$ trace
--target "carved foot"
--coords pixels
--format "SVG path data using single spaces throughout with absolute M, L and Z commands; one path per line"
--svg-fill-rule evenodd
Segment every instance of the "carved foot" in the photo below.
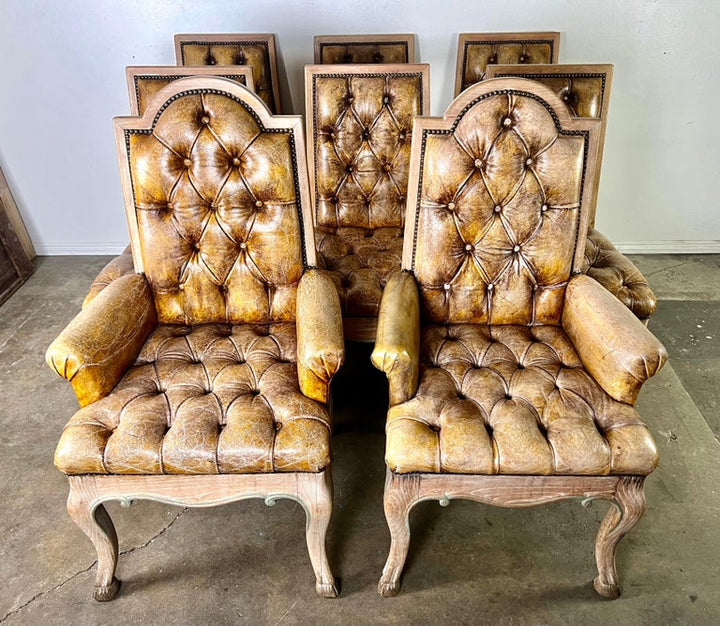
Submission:
M 621 595 L 621 591 L 619 585 L 615 584 L 609 584 L 602 582 L 599 576 L 594 579 L 593 585 L 597 593 L 602 596 L 609 599 L 617 599 Z
M 614 501 L 601 523 L 596 540 L 595 552 L 598 570 L 598 575 L 594 582 L 594 588 L 601 596 L 612 599 L 619 597 L 621 593 L 616 568 L 615 559 L 617 544 L 640 520 L 645 510 L 645 498 L 643 488 L 644 477 L 628 476 L 621 479 L 617 487 Z
M 398 594 L 401 588 L 401 580 L 399 579 L 393 580 L 389 577 L 383 576 L 380 581 L 378 585 L 378 591 L 379 595 L 385 598 L 394 597 Z
M 332 583 L 326 583 L 316 582 L 316 592 L 320 597 L 329 598 L 334 598 L 338 597 L 338 590 L 334 582 Z
M 101 602 L 105 602 L 113 600 L 117 594 L 120 588 L 120 582 L 117 578 L 113 577 L 111 584 L 108 586 L 96 586 L 94 589 L 93 596 L 96 601 Z

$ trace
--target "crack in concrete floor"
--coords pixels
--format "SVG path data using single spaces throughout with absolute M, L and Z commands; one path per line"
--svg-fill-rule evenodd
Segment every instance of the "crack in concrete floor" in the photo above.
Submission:
M 54 592 L 82 574 L 89 572 L 97 563 L 96 558 L 89 566 L 72 574 L 61 582 L 49 589 L 40 591 L 24 603 L 12 609 L 4 616 L 0 620 L 0 624 L 6 622 L 10 617 L 14 616 L 40 598 Z M 151 538 L 143 544 L 135 546 L 131 548 L 119 552 L 119 556 L 127 555 L 148 547 L 156 540 L 170 529 L 184 514 L 188 510 L 185 506 L 170 522 Z

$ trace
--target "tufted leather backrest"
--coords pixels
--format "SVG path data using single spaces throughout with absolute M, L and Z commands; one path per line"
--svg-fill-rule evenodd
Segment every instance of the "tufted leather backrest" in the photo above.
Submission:
M 408 201 L 408 212 L 403 251 L 403 269 L 413 271 L 420 287 L 423 319 L 436 323 L 557 324 L 560 320 L 567 281 L 582 263 L 587 227 L 587 202 L 592 188 L 600 122 L 596 120 L 572 119 L 558 97 L 551 90 L 537 82 L 513 78 L 485 81 L 468 89 L 451 104 L 443 118 L 417 118 L 413 135 Z
M 174 81 L 159 92 L 142 117 L 116 118 L 115 127 L 135 269 L 144 272 L 152 289 L 160 323 L 195 324 L 218 322 L 235 323 L 267 323 L 294 320 L 297 285 L 305 269 L 316 264 L 300 116 L 273 117 L 257 96 L 235 82 L 221 78 L 192 77 Z
M 313 192 L 316 227 L 359 227 L 371 229 L 403 226 L 413 116 L 428 112 L 429 66 L 425 64 L 411 65 L 306 66 L 306 96 L 308 156 Z
M 595 183 L 590 206 L 590 226 L 594 226 L 601 167 L 613 72 L 613 66 L 608 64 L 565 64 L 559 65 L 548 64 L 528 65 L 500 65 L 487 67 L 486 78 L 513 76 L 535 80 L 548 86 L 559 96 L 574 116 L 596 118 L 601 120 L 601 126 Z
M 131 115 L 143 115 L 148 104 L 161 89 L 174 80 L 191 76 L 220 76 L 235 81 L 254 91 L 254 84 L 251 67 L 245 66 L 189 66 L 185 67 L 171 66 L 130 66 L 125 69 L 130 102 Z
M 202 65 L 246 65 L 252 68 L 255 90 L 271 111 L 276 114 L 282 111 L 280 97 L 275 38 L 273 34 L 178 34 L 174 36 L 176 60 L 179 65 L 197 66 Z
M 405 34 L 385 35 L 348 35 L 314 36 L 314 64 L 333 64 L 414 63 L 414 34 Z
M 557 63 L 559 50 L 560 32 L 527 32 L 525 33 L 460 33 L 458 41 L 458 50 L 456 70 L 455 96 L 470 86 L 485 79 L 486 66 L 494 64 L 518 64 Z

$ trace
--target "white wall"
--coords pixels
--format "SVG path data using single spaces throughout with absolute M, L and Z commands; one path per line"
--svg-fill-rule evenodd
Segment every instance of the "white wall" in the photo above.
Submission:
M 716 110 L 720 92 L 717 76 L 720 65 L 720 3 L 715 0 L 481 0 L 364 0 L 352 2 L 319 0 L 0 0 L 0 161 L 40 254 L 113 253 L 124 247 L 127 237 L 111 124 L 112 115 L 129 113 L 123 68 L 130 64 L 174 64 L 172 34 L 180 32 L 274 32 L 278 38 L 282 63 L 295 112 L 303 112 L 303 65 L 311 62 L 313 34 L 416 32 L 420 60 L 431 64 L 432 114 L 440 115 L 452 99 L 457 32 L 561 30 L 560 62 L 609 62 L 616 65 L 598 208 L 598 227 L 628 251 L 720 251 L 720 212 L 717 207 L 717 183 L 720 176 L 720 118 Z

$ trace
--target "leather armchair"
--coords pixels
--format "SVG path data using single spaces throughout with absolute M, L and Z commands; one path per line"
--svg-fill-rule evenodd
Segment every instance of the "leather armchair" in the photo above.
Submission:
M 554 65 L 550 64 L 524 65 L 505 65 L 500 64 L 487 67 L 486 78 L 515 76 L 535 80 L 548 86 L 561 98 L 573 116 L 599 119 L 602 125 L 595 183 L 591 205 L 591 213 L 585 251 L 585 257 L 580 271 L 594 278 L 613 294 L 646 324 L 656 310 L 657 300 L 646 279 L 629 259 L 620 253 L 607 237 L 594 228 L 599 182 L 614 66 L 597 64 Z
M 262 496 L 269 505 L 280 497 L 298 500 L 308 513 L 306 537 L 319 595 L 331 597 L 337 593 L 325 550 L 325 535 L 331 511 L 329 384 L 344 359 L 341 308 L 332 280 L 316 264 L 301 118 L 272 116 L 258 97 L 235 82 L 219 78 L 185 78 L 165 86 L 150 103 L 143 117 L 116 118 L 115 129 L 136 273 L 123 274 L 89 302 L 47 350 L 47 363 L 74 386 L 81 408 L 67 423 L 55 452 L 55 465 L 70 478 L 69 514 L 94 543 L 99 557 L 94 598 L 108 601 L 116 595 L 117 536 L 102 502 L 145 498 L 189 506 L 205 506 Z
M 343 309 L 345 336 L 350 340 L 373 341 L 382 291 L 390 277 L 400 269 L 411 130 L 415 115 L 427 113 L 429 106 L 428 65 L 345 65 L 341 67 L 324 65 L 306 66 L 306 112 L 309 168 L 312 188 L 319 265 L 329 271 L 337 287 Z
M 456 98 L 442 119 L 417 119 L 413 132 L 403 270 L 391 279 L 383 296 L 373 363 L 389 377 L 390 398 L 386 429 L 385 512 L 391 535 L 390 553 L 378 588 L 382 596 L 396 595 L 409 544 L 409 510 L 418 502 L 434 498 L 444 505 L 459 497 L 499 506 L 522 507 L 570 498 L 605 499 L 613 502 L 595 540 L 598 572 L 594 587 L 602 596 L 617 597 L 620 592 L 615 566 L 616 543 L 638 522 L 644 510 L 643 480 L 657 465 L 657 447 L 634 407 L 641 385 L 661 368 L 667 357 L 664 348 L 633 314 L 595 280 L 580 273 L 592 194 L 600 121 L 572 118 L 560 98 L 542 83 L 510 77 L 478 83 Z
M 461 33 L 458 37 L 458 48 L 456 66 L 455 96 L 470 86 L 485 79 L 487 68 L 495 64 L 520 64 L 557 63 L 559 54 L 560 32 L 524 32 L 522 33 Z
M 314 37 L 314 64 L 353 64 L 392 63 L 414 63 L 414 46 L 415 34 L 376 34 L 374 35 L 327 35 Z

